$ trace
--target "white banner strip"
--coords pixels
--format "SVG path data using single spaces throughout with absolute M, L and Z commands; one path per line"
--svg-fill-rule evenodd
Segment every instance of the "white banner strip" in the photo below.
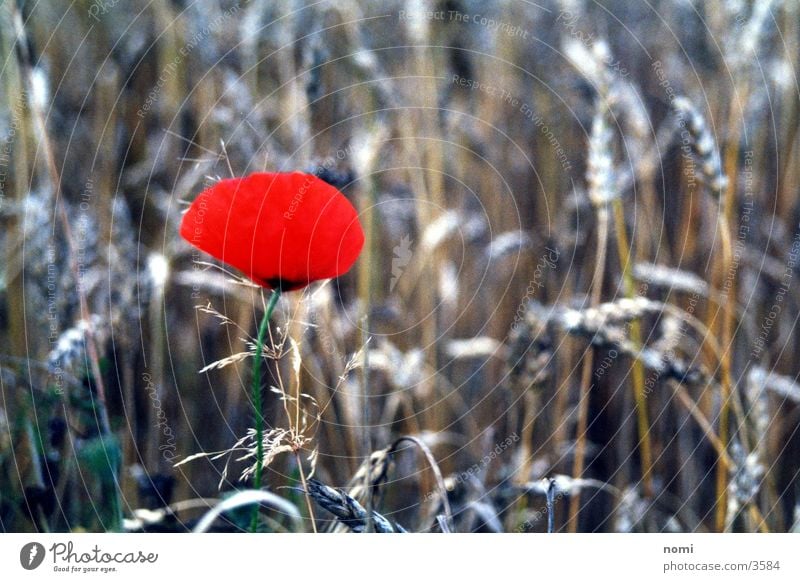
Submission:
M 636 534 L 553 534 L 397 534 L 391 535 L 315 534 L 5 534 L 0 536 L 0 568 L 3 580 L 87 579 L 123 581 L 186 579 L 201 576 L 203 580 L 238 579 L 242 576 L 255 575 L 264 580 L 315 579 L 333 582 L 363 579 L 385 582 L 417 580 L 557 580 L 570 579 L 634 581 L 659 579 L 800 581 L 800 536 L 792 534 Z

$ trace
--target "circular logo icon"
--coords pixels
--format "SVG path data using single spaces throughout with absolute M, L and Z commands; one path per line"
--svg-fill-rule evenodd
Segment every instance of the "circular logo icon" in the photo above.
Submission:
M 20 562 L 23 568 L 27 570 L 33 570 L 40 566 L 45 557 L 45 549 L 43 545 L 37 542 L 30 542 L 23 546 L 20 552 Z

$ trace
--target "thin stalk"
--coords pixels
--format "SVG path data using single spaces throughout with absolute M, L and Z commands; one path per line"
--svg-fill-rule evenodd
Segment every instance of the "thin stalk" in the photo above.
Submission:
M 262 407 L 261 382 L 261 368 L 264 342 L 267 334 L 269 321 L 281 295 L 280 287 L 273 291 L 259 327 L 253 366 L 251 393 L 255 415 L 256 445 L 256 463 L 253 486 L 256 489 L 260 489 L 262 484 L 263 462 L 263 445 L 264 421 Z M 257 505 L 254 509 L 251 521 L 251 531 L 255 532 L 257 528 L 259 508 Z
M 573 478 L 580 479 L 583 473 L 586 444 L 586 433 L 588 422 L 588 404 L 590 384 L 593 371 L 593 347 L 589 345 L 583 361 L 583 365 L 579 397 L 578 414 L 578 422 L 573 467 Z M 604 204 L 597 207 L 597 217 L 598 225 L 597 236 L 598 248 L 592 284 L 591 306 L 595 308 L 600 302 L 606 261 L 609 224 L 608 206 Z M 571 498 L 569 513 L 569 531 L 573 533 L 577 531 L 578 523 L 578 513 L 580 506 L 580 493 L 576 492 Z
M 298 465 L 300 477 L 302 483 L 306 502 L 313 533 L 318 533 L 315 521 L 315 515 L 308 490 L 307 481 L 300 456 L 299 451 L 295 451 L 296 461 Z
M 722 356 L 720 364 L 721 372 L 720 397 L 719 438 L 724 448 L 728 448 L 730 433 L 729 420 L 732 395 L 731 353 L 732 347 L 732 319 L 730 315 L 733 300 L 729 299 L 723 307 L 722 330 Z M 724 531 L 727 506 L 728 468 L 721 462 L 717 464 L 716 483 L 716 491 L 717 503 L 715 519 L 716 530 L 720 532 Z M 733 256 L 731 245 L 728 220 L 723 215 L 721 228 L 722 233 L 723 277 L 732 268 Z M 733 293 L 735 298 L 735 285 L 732 280 L 729 293 Z
M 358 292 L 362 307 L 361 316 L 361 344 L 364 348 L 364 361 L 361 369 L 362 377 L 362 423 L 364 427 L 362 441 L 363 456 L 368 464 L 372 450 L 372 441 L 369 427 L 370 423 L 370 372 L 368 343 L 370 339 L 371 320 L 370 316 L 375 288 L 375 283 L 373 263 L 376 251 L 376 222 L 375 205 L 377 199 L 375 185 L 371 179 L 367 181 L 365 194 L 362 204 L 362 219 L 365 236 L 365 242 L 362 254 L 358 285 Z M 368 533 L 373 531 L 372 512 L 373 508 L 372 489 L 370 481 L 370 471 L 366 471 L 365 481 L 365 496 L 364 503 L 367 517 L 364 531 Z
M 649 420 L 646 403 L 644 364 L 638 359 L 634 359 L 632 370 L 633 387 L 637 417 L 638 441 L 642 467 L 642 478 L 645 497 L 649 498 L 653 495 L 652 472 L 653 467 Z M 617 247 L 622 270 L 626 298 L 634 298 L 634 282 L 628 237 L 625 225 L 623 204 L 620 198 L 614 198 L 613 203 Z M 641 348 L 641 326 L 638 319 L 634 319 L 630 325 L 630 331 L 631 339 L 637 349 Z
M 539 407 L 539 396 L 537 391 L 541 387 L 536 384 L 532 384 L 524 388 L 523 401 L 522 400 L 523 410 L 521 419 L 522 425 L 521 452 L 521 460 L 519 469 L 516 478 L 519 486 L 524 486 L 528 480 L 531 473 L 531 469 L 533 454 L 534 427 L 537 415 L 536 411 Z M 515 506 L 515 511 L 518 515 L 522 515 L 528 503 L 526 496 L 520 496 Z
M 546 496 L 547 518 L 547 533 L 555 533 L 555 518 L 554 514 L 555 506 L 555 501 L 556 483 L 555 479 L 550 479 L 548 485 Z
M 519 485 L 523 485 L 527 481 L 530 474 L 532 459 L 533 455 L 532 448 L 535 421 L 537 416 L 536 411 L 539 406 L 539 400 L 538 396 L 535 392 L 539 387 L 535 385 L 525 387 L 525 393 L 523 399 L 523 410 L 522 419 L 523 427 L 522 444 L 523 454 L 519 472 L 517 477 Z
M 723 290 L 726 277 L 731 276 L 731 285 L 727 291 L 728 299 L 723 306 L 722 329 L 722 359 L 720 363 L 721 373 L 721 400 L 719 430 L 719 435 L 723 445 L 727 448 L 730 434 L 729 423 L 731 400 L 733 396 L 732 377 L 733 323 L 735 316 L 735 306 L 737 294 L 736 277 L 736 267 L 733 256 L 731 225 L 733 225 L 736 217 L 735 200 L 738 176 L 737 172 L 740 129 L 744 119 L 737 123 L 738 110 L 732 102 L 728 123 L 731 130 L 729 145 L 725 153 L 725 172 L 728 178 L 727 187 L 724 192 L 717 193 L 722 197 L 720 210 L 721 220 L 723 266 L 722 274 Z M 717 505 L 715 519 L 716 531 L 724 531 L 727 506 L 728 471 L 721 463 L 717 465 L 716 486 Z M 746 84 L 742 92 L 744 104 L 748 102 L 749 88 Z

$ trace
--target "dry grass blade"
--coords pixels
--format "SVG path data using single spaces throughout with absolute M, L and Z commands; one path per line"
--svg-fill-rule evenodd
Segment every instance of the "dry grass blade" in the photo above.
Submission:
M 794 379 L 787 376 L 768 371 L 760 367 L 755 367 L 751 369 L 748 378 L 749 382 L 754 385 L 763 387 L 786 400 L 800 404 L 800 385 Z
M 671 268 L 666 266 L 646 263 L 637 263 L 633 269 L 633 274 L 637 279 L 646 283 L 667 289 L 689 293 L 693 293 L 703 297 L 708 296 L 709 290 L 708 283 L 693 273 L 684 270 Z
M 393 451 L 397 451 L 399 445 L 406 441 L 411 443 L 420 449 L 427 460 L 434 474 L 436 480 L 444 510 L 444 514 L 452 531 L 452 513 L 448 497 L 447 491 L 441 471 L 429 447 L 421 440 L 414 436 L 406 435 L 396 440 L 390 448 Z
M 257 504 L 270 507 L 289 517 L 294 523 L 298 530 L 302 524 L 301 514 L 293 504 L 270 492 L 259 490 L 244 490 L 235 494 L 216 505 L 211 511 L 207 512 L 194 528 L 194 533 L 203 533 L 208 531 L 219 516 L 226 512 L 236 509 Z

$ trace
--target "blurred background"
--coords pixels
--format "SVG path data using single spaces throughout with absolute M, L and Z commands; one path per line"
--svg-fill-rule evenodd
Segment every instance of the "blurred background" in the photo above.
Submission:
M 559 531 L 788 531 L 800 529 L 800 398 L 797 324 L 800 313 L 799 5 L 795 1 L 739 0 L 579 1 L 229 1 L 3 0 L 0 10 L 0 422 L 0 531 L 188 531 L 209 508 L 251 482 L 253 409 L 249 394 L 254 339 L 268 294 L 244 284 L 177 236 L 181 214 L 200 191 L 222 178 L 267 170 L 312 172 L 341 189 L 359 211 L 368 244 L 349 274 L 282 297 L 272 321 L 264 396 L 269 438 L 265 488 L 297 507 L 302 523 L 265 508 L 259 530 L 340 530 L 318 495 L 306 499 L 302 483 L 312 476 L 408 531 L 542 532 Z M 250 513 L 244 508 L 215 521 L 216 531 L 247 530 Z

